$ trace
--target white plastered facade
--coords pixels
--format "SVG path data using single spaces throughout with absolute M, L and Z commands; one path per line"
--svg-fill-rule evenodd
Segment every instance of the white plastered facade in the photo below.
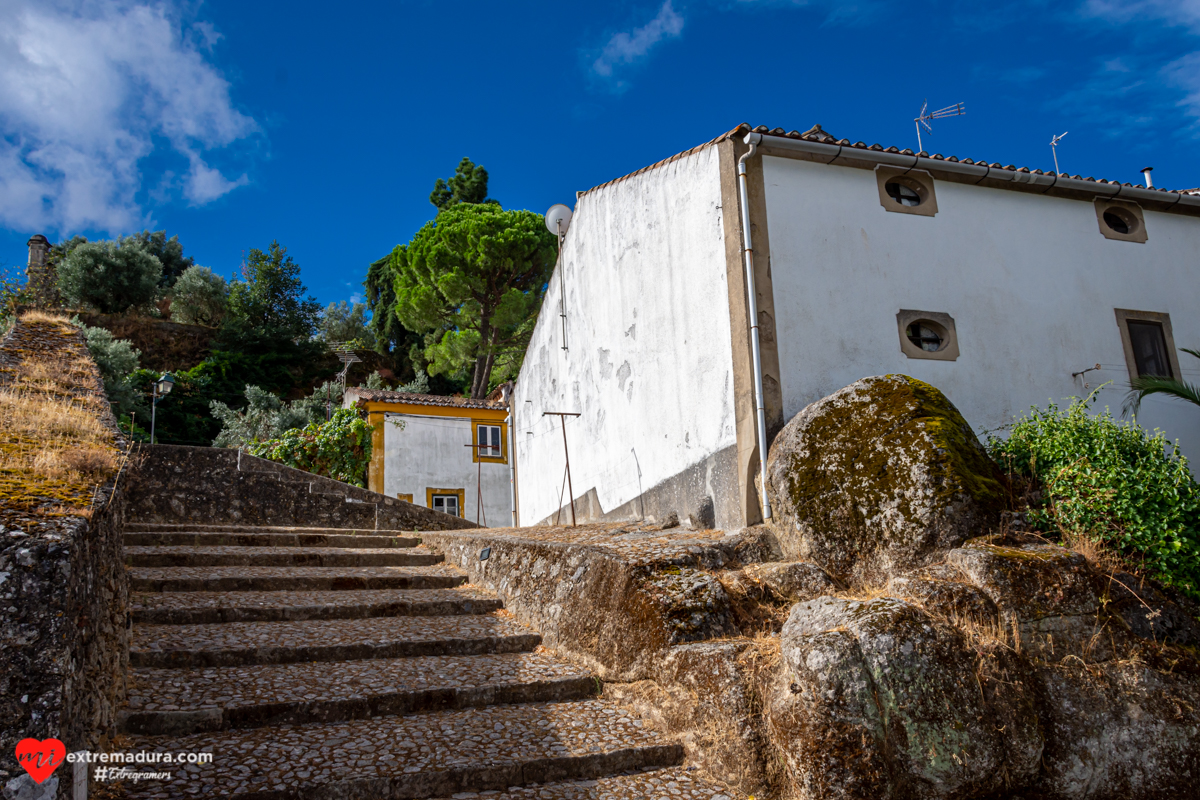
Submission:
M 1095 407 L 1120 413 L 1130 379 L 1115 313 L 1118 308 L 1169 314 L 1176 344 L 1200 347 L 1200 285 L 1196 254 L 1200 252 L 1200 218 L 1144 210 L 1147 242 L 1137 244 L 1103 237 L 1092 202 L 935 180 L 938 213 L 932 217 L 890 212 L 881 207 L 875 174 L 871 170 L 821 164 L 783 157 L 764 156 L 763 162 L 784 418 L 789 419 L 809 404 L 864 376 L 889 373 L 905 373 L 940 388 L 980 433 L 1002 427 L 1031 408 L 1082 396 L 1101 385 Z M 960 354 L 955 362 L 908 358 L 901 351 L 896 315 L 900 308 L 945 313 L 954 318 Z M 1200 413 L 1180 402 L 1152 396 L 1143 403 L 1139 422 L 1149 429 L 1160 428 L 1192 459 L 1200 458 Z M 1200 373 L 1200 361 L 1180 353 L 1183 378 L 1194 381 Z M 1102 368 L 1073 379 L 1072 374 L 1097 365 Z
M 549 410 L 582 414 L 565 420 L 574 495 L 580 498 L 593 490 L 602 510 L 609 512 L 720 451 L 735 446 L 732 361 L 717 147 L 711 146 L 580 196 L 514 392 L 513 407 L 521 524 L 530 525 L 555 514 L 570 499 L 563 491 L 565 457 L 560 419 L 542 415 Z M 561 314 L 565 286 L 566 350 Z
M 385 461 L 384 466 L 384 492 L 392 498 L 411 493 L 414 504 L 428 506 L 428 490 L 463 490 L 463 506 L 459 515 L 473 522 L 477 518 L 479 488 L 482 484 L 483 508 L 478 520 L 495 528 L 511 525 L 511 500 L 509 468 L 507 463 L 494 461 L 474 462 L 472 455 L 472 422 L 470 418 L 387 412 L 384 416 Z

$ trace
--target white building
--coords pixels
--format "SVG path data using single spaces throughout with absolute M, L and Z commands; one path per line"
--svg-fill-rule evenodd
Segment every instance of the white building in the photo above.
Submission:
M 586 519 L 678 515 L 730 529 L 762 518 L 753 483 L 758 469 L 758 441 L 738 161 L 748 150 L 746 192 L 760 333 L 766 441 L 806 405 L 864 376 L 901 372 L 928 382 L 945 392 L 979 432 L 1004 426 L 1031 407 L 1100 389 L 1098 405 L 1119 412 L 1132 375 L 1154 371 L 1193 380 L 1200 364 L 1175 348 L 1200 345 L 1200 196 L 1189 194 L 834 140 L 818 126 L 805 134 L 742 126 L 706 144 L 580 194 L 515 391 L 513 406 L 520 520 L 528 526 L 559 510 L 565 454 L 558 420 L 545 411 L 579 412 L 566 426 L 577 511 Z M 1164 430 L 1191 458 L 1200 458 L 1200 413 L 1186 404 L 1153 396 L 1143 403 L 1139 423 Z
M 342 406 L 364 409 L 373 428 L 372 457 L 368 470 L 368 486 L 370 490 L 497 528 L 512 525 L 513 498 L 506 419 L 508 411 L 503 402 L 359 388 L 347 389 Z

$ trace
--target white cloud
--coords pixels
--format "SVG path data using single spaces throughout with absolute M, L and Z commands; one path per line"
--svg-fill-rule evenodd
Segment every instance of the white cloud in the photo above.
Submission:
M 49 228 L 65 232 L 92 228 L 113 233 L 130 230 L 146 219 L 137 197 L 144 184 L 139 162 L 152 153 L 187 160 L 189 168 L 182 180 L 182 195 L 194 205 L 209 202 L 248 182 L 246 175 L 230 180 L 207 162 L 203 154 L 247 138 L 260 130 L 254 120 L 233 108 L 226 79 L 201 53 L 220 37 L 210 25 L 185 26 L 170 6 L 121 0 L 0 0 L 0 224 L 25 231 Z
M 604 78 L 612 78 L 617 67 L 629 64 L 643 57 L 657 44 L 665 39 L 678 37 L 683 29 L 684 18 L 672 8 L 671 0 L 665 0 L 656 17 L 645 25 L 628 32 L 621 32 L 612 36 L 592 65 L 591 70 L 597 75 Z
M 1172 25 L 1184 26 L 1200 33 L 1200 0 L 1087 0 L 1083 7 L 1085 12 L 1089 15 L 1117 22 L 1124 22 L 1140 20 L 1160 20 Z
M 1183 90 L 1185 96 L 1177 103 L 1193 118 L 1200 119 L 1200 53 L 1191 53 L 1168 64 L 1162 71 L 1164 76 L 1171 85 Z

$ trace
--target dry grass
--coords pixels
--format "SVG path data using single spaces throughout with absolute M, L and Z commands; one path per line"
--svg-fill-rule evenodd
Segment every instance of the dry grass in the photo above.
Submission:
M 58 323 L 69 324 L 68 317 L 60 313 L 44 311 L 44 310 L 28 310 L 20 315 L 21 322 L 34 323 L 40 322 L 47 323 Z
M 0 510 L 58 516 L 88 508 L 96 486 L 111 478 L 120 468 L 121 454 L 115 445 L 114 433 L 105 422 L 108 411 L 103 395 L 97 391 L 99 381 L 76 329 L 61 316 L 33 310 L 20 317 L 21 327 L 5 347 L 0 392 Z

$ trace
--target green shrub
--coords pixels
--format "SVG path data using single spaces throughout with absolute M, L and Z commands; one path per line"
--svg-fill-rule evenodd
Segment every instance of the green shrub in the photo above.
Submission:
M 278 438 L 248 446 L 249 452 L 253 455 L 269 459 L 302 470 L 361 487 L 365 486 L 366 471 L 371 457 L 372 427 L 352 409 L 338 409 L 328 422 L 311 423 L 305 427 L 288 430 Z
M 132 375 L 139 370 L 140 351 L 135 348 L 129 340 L 116 339 L 111 332 L 103 328 L 86 326 L 75 318 L 71 321 L 80 327 L 84 334 L 89 352 L 100 372 L 108 399 L 118 417 L 127 415 L 131 412 L 148 413 L 149 409 L 140 393 L 133 383 Z
M 1013 473 L 1035 479 L 1042 487 L 1041 505 L 1030 510 L 1031 521 L 1040 530 L 1084 537 L 1102 543 L 1151 576 L 1194 597 L 1200 598 L 1200 485 L 1192 478 L 1186 458 L 1157 431 L 1152 436 L 1132 422 L 1118 422 L 1107 412 L 1093 415 L 1088 408 L 1094 397 L 1073 401 L 1064 412 L 1051 403 L 1046 410 L 1033 409 L 1029 415 L 1015 424 L 1006 440 L 989 437 L 988 448 L 994 458 Z
M 77 246 L 59 262 L 57 268 L 59 291 L 69 304 L 94 308 L 104 313 L 121 313 L 132 307 L 145 306 L 154 300 L 162 273 L 162 263 L 134 237 L 126 237 L 118 240 L 84 243 Z
M 178 277 L 172 289 L 171 314 L 173 320 L 181 323 L 214 326 L 220 323 L 225 313 L 228 291 L 226 281 L 207 267 L 191 266 Z

